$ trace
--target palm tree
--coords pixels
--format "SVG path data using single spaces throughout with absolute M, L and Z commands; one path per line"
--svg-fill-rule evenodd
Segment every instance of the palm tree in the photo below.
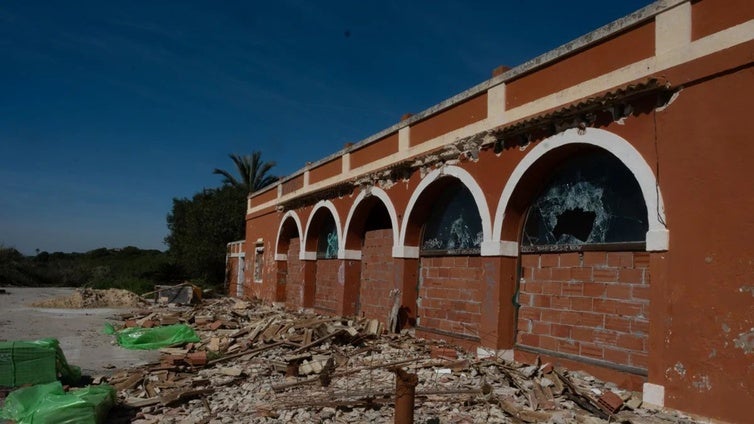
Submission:
M 244 189 L 248 192 L 254 192 L 277 181 L 278 177 L 267 174 L 277 164 L 274 162 L 262 162 L 261 151 L 255 151 L 250 155 L 244 155 L 230 154 L 229 156 L 235 164 L 238 174 L 239 179 L 227 171 L 215 168 L 212 174 L 218 174 L 224 177 L 223 183 Z

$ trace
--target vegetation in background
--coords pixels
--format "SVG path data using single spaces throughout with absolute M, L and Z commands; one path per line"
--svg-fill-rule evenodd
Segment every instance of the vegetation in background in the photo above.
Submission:
M 167 219 L 170 232 L 165 240 L 169 247 L 169 254 L 178 266 L 185 270 L 193 281 L 220 288 L 225 279 L 225 259 L 227 243 L 244 238 L 245 207 L 246 191 L 229 185 L 214 189 L 206 189 L 190 198 L 173 199 L 173 208 Z
M 246 195 L 277 181 L 277 177 L 268 174 L 276 163 L 262 161 L 261 152 L 255 151 L 250 155 L 229 155 L 237 169 L 237 177 L 227 171 L 216 169 L 212 172 L 224 176 L 223 184 L 220 188 L 205 189 L 197 193 L 191 198 L 174 198 L 172 209 L 166 218 L 170 234 L 164 239 L 170 249 L 166 252 L 155 250 L 143 250 L 131 246 L 120 249 L 110 249 L 102 248 L 83 253 L 38 252 L 36 256 L 26 256 L 14 249 L 0 245 L 0 285 L 89 287 L 98 289 L 119 288 L 141 293 L 153 290 L 155 284 L 174 284 L 189 280 L 196 284 L 222 289 L 225 281 L 225 259 L 227 243 L 245 238 Z
M 262 162 L 261 151 L 255 151 L 250 155 L 244 155 L 230 154 L 229 156 L 235 165 L 239 176 L 234 176 L 231 172 L 215 168 L 213 173 L 224 176 L 223 183 L 229 185 L 242 189 L 247 193 L 255 192 L 277 181 L 279 178 L 268 174 L 276 164 L 274 161 L 270 162 Z
M 184 275 L 172 262 L 167 253 L 156 250 L 144 250 L 131 246 L 120 249 L 110 249 L 102 248 L 83 253 L 40 252 L 35 256 L 25 256 L 15 249 L 0 246 L 0 285 L 25 286 L 53 286 L 107 288 L 122 288 L 138 293 L 143 293 L 152 290 L 155 284 L 173 284 L 181 281 Z
M 247 195 L 277 181 L 277 177 L 268 174 L 275 165 L 275 162 L 263 162 L 260 151 L 255 151 L 250 155 L 229 154 L 236 167 L 237 176 L 225 170 L 215 169 L 212 173 L 224 176 L 222 188 L 206 189 L 194 195 L 191 199 L 174 197 L 172 210 L 167 218 L 169 233 L 165 240 L 169 248 L 169 254 L 174 261 L 194 282 L 219 288 L 223 287 L 225 280 L 225 260 L 227 243 L 245 238 L 246 199 Z

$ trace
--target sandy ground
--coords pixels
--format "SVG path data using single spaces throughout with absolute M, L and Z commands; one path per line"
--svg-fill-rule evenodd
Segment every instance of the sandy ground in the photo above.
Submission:
M 31 303 L 50 298 L 71 295 L 75 289 L 71 288 L 29 288 L 1 287 L 9 294 L 0 294 L 0 340 L 32 340 L 40 338 L 50 337 L 58 339 L 68 363 L 81 367 L 83 374 L 94 376 L 111 374 L 113 369 L 122 368 L 159 361 L 158 351 L 141 351 L 124 349 L 114 343 L 114 336 L 102 334 L 105 322 L 113 322 L 116 316 L 128 309 L 101 308 L 83 309 L 54 309 L 31 307 Z

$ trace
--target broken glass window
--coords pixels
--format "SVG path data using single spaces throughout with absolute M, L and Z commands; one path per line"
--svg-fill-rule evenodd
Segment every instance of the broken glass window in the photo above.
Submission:
M 581 250 L 588 246 L 616 244 L 624 245 L 644 243 L 648 227 L 646 206 L 639 185 L 631 172 L 612 154 L 602 151 L 595 151 L 572 158 L 555 171 L 549 182 L 530 206 L 526 219 L 522 243 L 522 251 L 548 251 Z
M 483 236 L 481 220 L 476 204 L 470 191 L 461 182 L 456 182 L 443 191 L 432 206 L 432 210 L 424 228 L 421 246 L 422 255 L 442 255 L 479 254 Z
M 321 227 L 318 240 L 317 259 L 332 259 L 337 258 L 338 248 L 338 238 L 337 231 L 334 220 L 330 219 Z

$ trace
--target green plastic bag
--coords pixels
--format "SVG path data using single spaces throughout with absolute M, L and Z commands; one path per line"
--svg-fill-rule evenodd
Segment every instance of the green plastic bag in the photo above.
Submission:
M 33 341 L 14 341 L 0 342 L 0 386 L 14 387 L 26 384 L 32 384 L 47 383 L 55 380 L 59 377 L 67 384 L 75 384 L 80 380 L 81 372 L 79 367 L 69 365 L 56 339 L 52 337 Z
M 131 349 L 152 350 L 170 346 L 179 345 L 191 342 L 199 342 L 200 339 L 191 327 L 185 324 L 175 324 L 171 325 L 149 328 L 131 327 L 115 332 L 117 343 L 124 348 Z M 112 326 L 108 327 L 109 323 L 105 328 L 105 332 L 113 331 Z
M 14 420 L 20 422 L 27 417 L 30 417 L 34 412 L 37 404 L 48 395 L 60 395 L 64 394 L 62 384 L 58 381 L 54 381 L 46 384 L 39 384 L 14 390 L 13 392 L 9 393 L 5 400 L 4 408 L 0 410 L 0 418 L 5 419 Z
M 115 401 L 115 389 L 110 385 L 91 386 L 65 393 L 60 382 L 55 382 L 18 389 L 8 395 L 5 402 L 5 406 L 0 412 L 0 418 L 13 420 L 20 424 L 100 424 L 104 422 Z

